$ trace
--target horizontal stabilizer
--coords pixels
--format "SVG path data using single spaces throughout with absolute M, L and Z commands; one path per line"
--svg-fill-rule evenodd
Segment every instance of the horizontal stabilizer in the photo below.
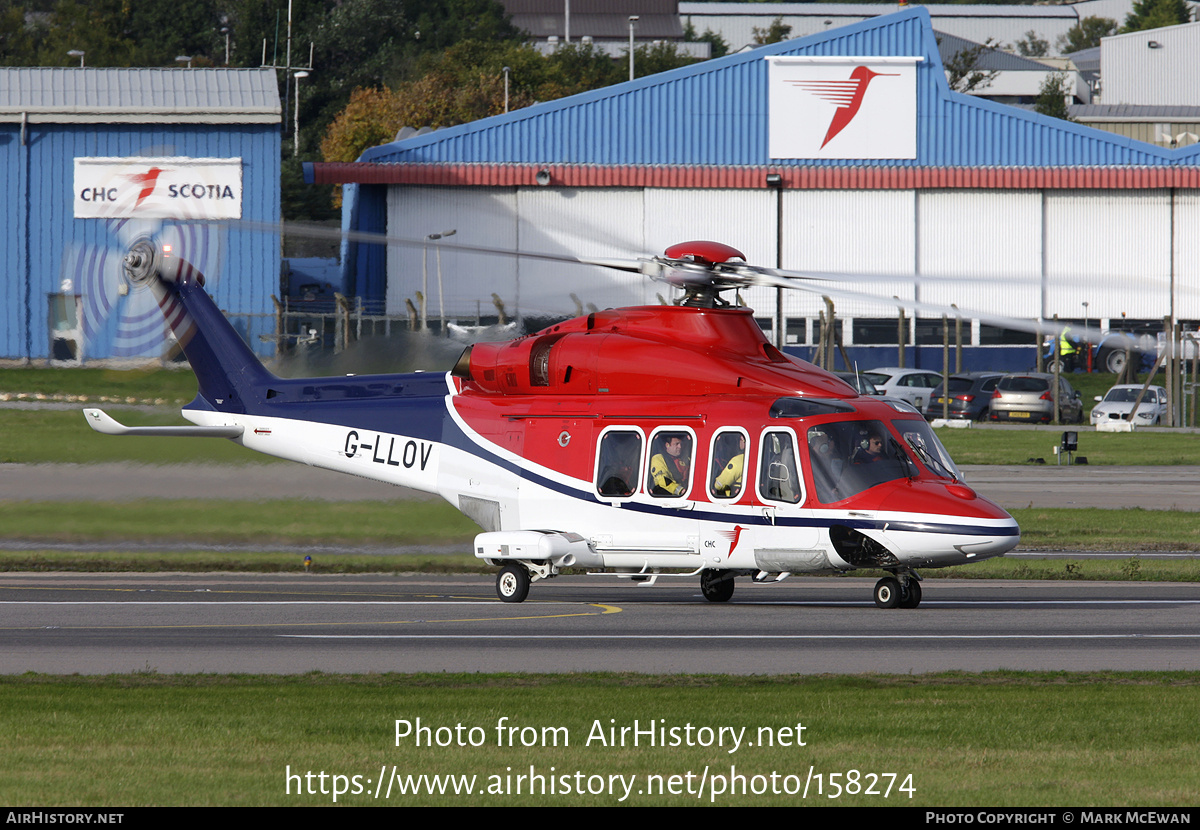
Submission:
M 123 425 L 101 410 L 93 408 L 85 408 L 83 412 L 88 423 L 95 431 L 110 435 L 135 436 L 179 436 L 237 438 L 243 434 L 245 428 L 240 425 L 188 426 L 154 426 L 132 427 Z

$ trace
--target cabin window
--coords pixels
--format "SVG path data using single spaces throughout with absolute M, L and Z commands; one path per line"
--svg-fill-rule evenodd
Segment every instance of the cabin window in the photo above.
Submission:
M 800 502 L 802 495 L 797 465 L 794 439 L 791 432 L 771 431 L 764 434 L 761 451 L 758 484 L 760 496 L 765 500 L 795 504 Z
M 596 483 L 597 491 L 601 496 L 620 498 L 632 496 L 636 490 L 639 472 L 641 466 L 642 436 L 640 432 L 633 430 L 616 430 L 605 433 L 601 440 L 598 459 Z
M 690 489 L 694 442 L 690 433 L 682 430 L 664 430 L 653 434 L 651 441 L 651 459 L 647 475 L 646 489 L 652 496 L 664 498 L 683 498 Z
M 748 444 L 745 433 L 739 430 L 723 430 L 715 436 L 710 457 L 709 490 L 711 497 L 717 499 L 736 499 L 742 493 L 744 465 Z

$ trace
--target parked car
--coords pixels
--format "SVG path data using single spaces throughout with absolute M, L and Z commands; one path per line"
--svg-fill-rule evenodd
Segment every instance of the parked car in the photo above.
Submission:
M 880 390 L 880 394 L 907 401 L 921 411 L 929 400 L 933 388 L 941 384 L 942 380 L 941 374 L 917 369 L 905 369 L 892 367 L 876 368 L 861 374 Z
M 872 395 L 876 396 L 884 394 L 862 373 L 848 372 L 833 372 L 833 374 L 844 381 L 857 391 L 861 395 Z
M 1096 396 L 1095 400 L 1099 402 L 1091 412 L 1090 418 L 1092 426 L 1108 420 L 1116 421 L 1130 420 L 1139 425 L 1155 425 L 1160 424 L 1167 412 L 1167 391 L 1161 386 L 1149 386 L 1142 396 L 1142 385 L 1115 385 L 1102 397 Z M 1137 405 L 1136 417 L 1129 417 L 1140 395 L 1141 403 Z
M 991 398 L 989 419 L 993 421 L 1010 420 L 1025 422 L 1039 421 L 1048 423 L 1054 420 L 1054 375 L 1046 373 L 1005 374 L 999 381 Z M 1083 405 L 1080 394 L 1064 378 L 1059 377 L 1059 421 L 1067 423 L 1083 423 Z
M 989 417 L 992 395 L 1003 373 L 997 372 L 973 372 L 951 375 L 949 379 L 949 399 L 946 411 L 950 419 L 983 421 Z M 940 383 L 933 390 L 924 411 L 925 417 L 930 420 L 943 417 L 943 388 Z

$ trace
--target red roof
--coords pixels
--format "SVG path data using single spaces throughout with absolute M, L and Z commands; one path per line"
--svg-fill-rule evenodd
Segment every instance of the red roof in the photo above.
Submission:
M 315 163 L 311 166 L 313 184 L 349 183 L 457 186 L 535 186 L 542 171 L 550 177 L 544 184 L 565 187 L 635 187 L 767 189 L 767 174 L 779 175 L 784 189 L 926 189 L 933 188 L 1026 189 L 1103 189 L 1200 188 L 1200 167 L 942 167 L 878 167 L 710 166 L 554 165 L 427 163 Z

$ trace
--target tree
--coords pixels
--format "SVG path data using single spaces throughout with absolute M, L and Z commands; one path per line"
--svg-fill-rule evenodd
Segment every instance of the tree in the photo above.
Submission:
M 352 93 L 349 102 L 329 126 L 321 143 L 322 156 L 326 162 L 350 162 L 356 160 L 366 148 L 392 141 L 401 124 L 400 102 L 390 90 L 375 88 L 359 88 Z
M 620 62 L 615 61 L 599 48 L 592 44 L 571 43 L 562 45 L 544 59 L 546 76 L 539 87 L 530 90 L 537 101 L 552 100 L 585 91 L 604 87 L 627 79 L 627 73 Z
M 684 27 L 684 41 L 689 42 L 706 42 L 710 44 L 710 58 L 716 58 L 721 57 L 729 53 L 729 46 L 727 41 L 708 27 L 702 35 L 697 35 L 695 28 L 689 18 Z
M 1017 41 L 1015 45 L 1019 55 L 1032 58 L 1045 57 L 1049 52 L 1050 45 L 1048 41 L 1039 37 L 1037 33 L 1033 30 L 1028 30 L 1022 39 Z
M 1122 33 L 1141 31 L 1186 23 L 1191 21 L 1190 10 L 1185 0 L 1135 0 L 1132 11 L 1126 18 Z
M 1064 73 L 1056 72 L 1047 75 L 1040 88 L 1039 93 L 1034 105 L 1034 110 L 1041 114 L 1068 121 L 1073 121 L 1069 114 L 1067 99 L 1073 97 L 1067 77 Z
M 679 51 L 675 44 L 663 41 L 648 45 L 638 46 L 635 50 L 635 72 L 637 77 L 644 77 L 695 63 L 697 59 Z
M 1119 23 L 1114 19 L 1095 16 L 1089 16 L 1083 18 L 1056 40 L 1056 48 L 1060 54 L 1069 54 L 1086 49 L 1098 47 L 1102 38 L 1117 34 Z
M 752 30 L 754 42 L 758 45 L 763 45 L 775 43 L 788 39 L 793 27 L 787 24 L 784 24 L 781 17 L 776 17 L 769 26 L 765 28 L 755 27 Z
M 979 60 L 984 52 L 994 50 L 1000 44 L 989 37 L 983 44 L 976 44 L 956 52 L 944 61 L 944 68 L 951 89 L 961 93 L 968 93 L 974 90 L 987 88 L 998 74 L 998 70 L 985 70 L 977 68 Z
M 521 34 L 512 26 L 502 6 L 495 0 L 442 0 L 420 3 L 403 3 L 392 0 L 326 0 L 320 14 L 297 21 L 293 36 L 293 65 L 308 63 L 308 41 L 314 42 L 314 73 L 306 80 L 301 105 L 301 119 L 306 125 L 306 135 L 321 136 L 347 103 L 351 90 L 397 88 L 424 75 L 428 61 L 465 40 L 500 48 L 519 43 Z M 478 61 L 469 60 L 466 67 L 478 66 Z M 281 54 L 276 62 L 284 62 Z

